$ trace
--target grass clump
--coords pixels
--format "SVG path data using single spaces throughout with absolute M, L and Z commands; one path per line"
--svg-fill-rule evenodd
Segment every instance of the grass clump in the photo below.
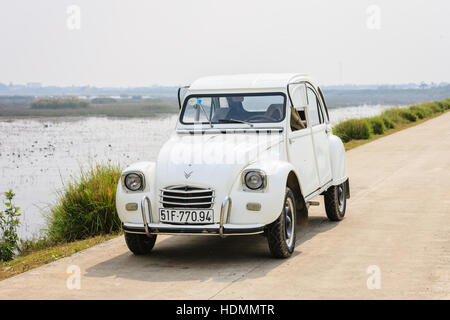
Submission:
M 115 197 L 117 184 L 120 178 L 121 171 L 118 166 L 106 165 L 95 165 L 87 171 L 82 171 L 79 179 L 74 179 L 65 185 L 55 206 L 52 208 L 48 217 L 48 236 L 50 241 L 57 242 L 65 242 L 77 240 L 95 236 L 119 232 L 121 228 L 121 222 L 116 212 L 115 203 Z
M 443 101 L 438 102 L 441 103 L 443 108 L 444 108 L 445 111 L 450 109 L 450 98 L 447 99 Z
M 390 108 L 392 109 L 388 109 L 382 112 L 381 117 L 390 119 L 392 122 L 397 123 L 405 123 L 408 121 L 400 115 L 400 113 L 402 109 L 400 108 Z
M 386 127 L 382 118 L 380 117 L 374 117 L 366 119 L 371 127 L 373 134 L 382 134 L 385 132 L 386 128 Z
M 333 129 L 333 133 L 341 138 L 343 142 L 347 142 L 354 139 L 368 139 L 371 137 L 372 133 L 371 127 L 366 119 L 350 119 L 336 125 Z
M 385 116 L 382 116 L 381 118 L 384 124 L 386 129 L 392 129 L 396 128 L 396 125 L 394 121 L 393 121 L 389 118 Z
M 399 113 L 400 117 L 401 117 L 407 121 L 405 122 L 413 122 L 417 121 L 417 117 L 411 110 L 405 109 L 406 110 L 401 110 Z
M 427 109 L 422 106 L 418 105 L 414 105 L 408 108 L 414 114 L 415 114 L 418 119 L 423 119 L 427 117 L 427 116 L 431 114 L 431 110 Z

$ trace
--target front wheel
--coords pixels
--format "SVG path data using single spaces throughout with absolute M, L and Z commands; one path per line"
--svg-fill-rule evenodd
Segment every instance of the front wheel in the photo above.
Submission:
M 277 258 L 286 258 L 290 257 L 295 247 L 295 243 L 296 235 L 295 231 L 296 219 L 295 221 L 296 212 L 295 201 L 293 192 L 287 187 L 285 197 L 283 208 L 281 213 L 277 220 L 270 224 L 267 228 L 267 237 L 270 251 L 273 256 Z
M 324 195 L 324 199 L 326 212 L 328 219 L 332 221 L 339 221 L 343 219 L 345 215 L 346 207 L 346 196 L 345 183 L 336 186 L 332 186 L 328 188 Z
M 150 253 L 150 252 L 153 248 L 156 241 L 157 236 L 152 234 L 149 238 L 147 235 L 143 234 L 139 234 L 129 233 L 125 232 L 125 240 L 128 247 L 130 251 L 131 251 L 136 255 L 141 255 Z

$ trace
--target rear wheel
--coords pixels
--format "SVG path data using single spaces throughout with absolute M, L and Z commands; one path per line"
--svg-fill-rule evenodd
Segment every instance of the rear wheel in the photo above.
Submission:
M 125 240 L 128 247 L 130 251 L 131 251 L 136 255 L 141 255 L 150 253 L 154 246 L 157 236 L 152 234 L 149 238 L 147 235 L 143 234 L 139 234 L 129 233 L 125 232 Z
M 343 219 L 345 215 L 346 207 L 346 196 L 345 183 L 336 186 L 332 186 L 328 188 L 324 195 L 324 199 L 326 212 L 328 219 L 332 221 L 339 221 Z
M 295 218 L 296 212 L 294 193 L 287 187 L 285 197 L 283 208 L 281 213 L 277 220 L 270 224 L 267 228 L 267 237 L 270 251 L 273 256 L 277 258 L 286 258 L 290 257 L 295 247 L 295 241 L 296 237 L 295 228 L 296 222 Z

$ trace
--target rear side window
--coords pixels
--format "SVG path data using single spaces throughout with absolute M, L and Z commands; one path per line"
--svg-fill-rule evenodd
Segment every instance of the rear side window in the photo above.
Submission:
M 318 102 L 316 95 L 312 89 L 308 87 L 307 89 L 308 101 L 309 105 L 308 106 L 308 113 L 311 127 L 319 124 L 323 122 L 321 115 Z
M 326 116 L 326 120 L 325 122 L 330 120 L 330 119 L 327 106 L 322 90 L 321 90 L 319 86 L 318 88 L 318 92 L 320 96 L 322 102 L 321 102 L 323 105 L 323 109 L 325 110 Z

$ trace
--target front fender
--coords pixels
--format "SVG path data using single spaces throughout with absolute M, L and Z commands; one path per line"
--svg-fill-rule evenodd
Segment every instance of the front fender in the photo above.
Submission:
M 242 184 L 242 179 L 241 175 L 238 176 L 231 190 L 230 195 L 232 202 L 232 206 L 230 216 L 230 223 L 235 224 L 269 224 L 276 220 L 279 216 L 283 207 L 287 180 L 289 174 L 292 170 L 297 174 L 295 169 L 290 163 L 279 160 L 267 160 L 253 163 L 244 169 L 258 169 L 264 171 L 267 177 L 267 184 L 266 188 L 263 192 L 249 191 L 244 191 Z M 260 203 L 262 208 L 258 211 L 252 211 L 247 209 L 247 203 Z
M 130 172 L 141 172 L 144 176 L 145 182 L 145 186 L 144 190 L 137 192 L 127 192 L 122 185 L 122 180 L 119 181 L 116 192 L 116 210 L 122 222 L 127 223 L 135 223 L 142 224 L 141 201 L 145 195 L 150 198 L 153 208 L 156 203 L 157 199 L 155 172 L 155 162 L 140 162 L 131 165 L 122 171 L 122 176 Z M 128 211 L 125 207 L 127 203 L 137 203 L 137 210 L 132 211 Z

